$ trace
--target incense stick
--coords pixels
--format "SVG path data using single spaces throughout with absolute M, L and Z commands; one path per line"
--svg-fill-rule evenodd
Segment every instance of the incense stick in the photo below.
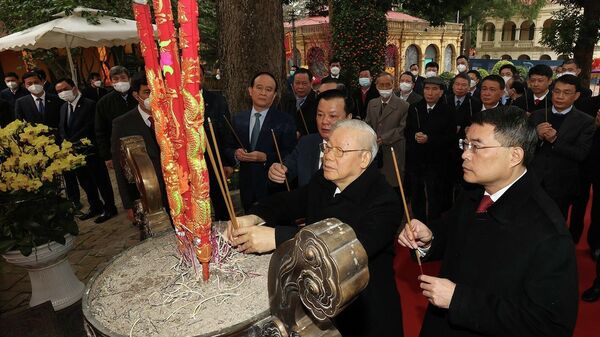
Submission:
M 229 202 L 231 209 L 233 212 L 233 216 L 231 216 L 231 221 L 235 229 L 239 227 L 237 223 L 237 219 L 235 216 L 235 212 L 229 191 L 228 185 L 226 184 L 227 180 L 225 176 L 222 162 L 219 149 L 218 144 L 212 123 L 210 117 L 208 120 L 209 128 L 215 149 L 218 166 L 219 170 L 216 174 L 221 174 L 222 179 L 224 188 L 226 193 L 226 202 Z
M 395 152 L 393 147 L 391 147 L 391 151 L 396 177 L 398 181 L 404 208 L 409 228 L 410 236 L 414 242 L 413 231 L 414 229 L 411 223 L 411 220 L 407 204 L 406 197 L 404 192 L 403 185 L 398 166 L 397 159 Z M 420 270 L 422 276 L 423 275 L 423 271 L 420 256 L 420 252 L 417 250 L 415 253 Z
M 235 218 L 235 212 L 226 193 L 223 182 L 221 178 L 222 176 L 219 171 L 219 169 L 215 160 L 212 149 L 208 140 L 206 137 L 206 146 L 209 158 L 211 162 L 211 165 L 216 175 L 217 180 L 222 196 L 223 196 L 230 219 Z M 237 222 L 232 222 L 234 229 L 238 229 Z
M 242 149 L 244 149 L 244 151 L 246 151 L 245 146 L 244 148 L 243 144 L 238 136 L 235 131 L 232 125 L 225 114 L 222 114 L 222 116 L 236 140 Z M 209 119 L 210 121 L 210 118 Z
M 283 163 L 281 155 L 279 149 L 277 141 L 276 136 L 273 129 L 271 129 L 273 140 L 278 158 L 281 165 L 283 166 Z M 287 178 L 286 176 L 285 181 L 287 191 L 291 191 L 290 190 L 289 184 Z

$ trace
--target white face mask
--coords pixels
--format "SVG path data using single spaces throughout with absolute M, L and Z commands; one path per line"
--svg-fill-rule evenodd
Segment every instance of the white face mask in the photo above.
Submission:
M 503 76 L 502 78 L 504 79 L 505 83 L 506 83 L 513 77 L 509 76 Z
M 37 95 L 41 94 L 44 90 L 43 86 L 39 84 L 34 84 L 28 87 L 27 88 L 29 92 L 35 95 Z
M 568 75 L 578 76 L 576 74 L 576 73 L 568 71 L 566 71 L 562 73 L 561 76 Z
M 335 76 L 339 75 L 340 71 L 340 68 L 336 66 L 330 68 L 332 69 L 330 70 L 332 75 Z
M 220 74 L 216 74 L 215 77 L 217 80 L 220 80 L 221 78 Z
M 378 91 L 381 97 L 385 98 L 389 98 L 392 94 L 392 89 L 388 89 L 384 90 L 378 89 Z
M 470 87 L 471 89 L 476 87 L 477 86 L 477 82 L 474 80 L 470 80 Z
M 425 77 L 430 78 L 438 75 L 437 74 L 435 71 L 428 71 L 425 73 Z
M 118 82 L 113 84 L 113 88 L 117 91 L 121 93 L 127 93 L 130 88 L 130 83 L 128 82 Z
M 11 89 L 11 90 L 15 90 L 19 87 L 18 86 L 17 82 L 13 81 L 10 81 L 6 82 L 7 87 Z
M 59 98 L 67 102 L 72 102 L 76 97 L 73 91 L 74 90 L 66 90 L 59 93 L 58 94 Z
M 458 66 L 457 64 L 457 69 L 459 72 L 463 72 L 467 70 L 467 66 L 463 64 L 459 64 Z
M 98 80 L 96 81 L 94 81 L 93 84 L 95 87 L 101 87 L 102 85 L 102 81 Z
M 151 110 L 151 97 L 146 98 L 143 102 L 146 110 Z
M 367 77 L 368 78 L 361 78 L 363 77 L 359 78 L 359 85 L 362 87 L 369 87 L 371 84 L 371 79 Z
M 402 82 L 399 85 L 400 89 L 402 92 L 406 92 L 410 91 L 413 87 L 413 85 L 412 83 Z
M 420 73 L 416 70 L 412 70 L 410 71 L 413 76 L 418 76 L 419 74 Z

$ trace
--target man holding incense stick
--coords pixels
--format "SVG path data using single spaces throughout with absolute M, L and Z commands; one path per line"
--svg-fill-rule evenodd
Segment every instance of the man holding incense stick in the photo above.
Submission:
M 419 250 L 424 260 L 443 259 L 439 276 L 421 275 L 419 279 L 423 294 L 430 303 L 421 330 L 420 337 L 513 336 L 525 337 L 542 336 L 568 337 L 572 335 L 577 315 L 578 298 L 575 250 L 564 220 L 557 206 L 539 184 L 533 173 L 529 169 L 538 139 L 535 128 L 527 119 L 526 112 L 516 107 L 499 107 L 475 116 L 464 140 L 459 143 L 462 150 L 464 180 L 480 187 L 465 191 L 446 216 L 426 225 L 418 220 L 411 220 L 411 226 L 405 226 L 398 238 L 400 245 Z
M 555 201 L 565 218 L 567 218 L 569 205 L 579 193 L 580 164 L 586 159 L 592 145 L 595 130 L 594 119 L 590 116 L 574 107 L 574 103 L 580 96 L 580 81 L 575 75 L 567 74 L 556 79 L 551 98 L 552 105 L 547 111 L 543 109 L 532 112 L 531 118 L 535 126 L 539 140 L 536 150 L 536 155 L 532 163 L 532 168 L 549 196 Z
M 290 224 L 296 219 L 305 218 L 308 225 L 333 216 L 351 226 L 368 254 L 370 280 L 366 289 L 333 321 L 343 337 L 371 337 L 402 336 L 402 324 L 400 302 L 394 279 L 393 264 L 393 243 L 396 231 L 402 219 L 402 207 L 396 194 L 373 163 L 378 150 L 376 133 L 369 125 L 360 120 L 344 119 L 334 124 L 327 143 L 322 143 L 321 148 L 324 154 L 322 168 L 314 175 L 309 184 L 294 191 L 281 193 L 259 202 L 247 216 L 236 218 L 240 227 L 236 230 L 228 228 L 230 242 L 243 252 L 247 253 L 272 251 L 280 244 L 294 237 L 301 228 Z M 264 222 L 264 226 L 257 225 Z
M 268 196 L 268 170 L 272 163 L 278 161 L 272 131 L 277 139 L 281 156 L 285 156 L 296 146 L 296 127 L 294 121 L 290 115 L 280 111 L 272 106 L 278 89 L 277 83 L 274 76 L 267 72 L 261 72 L 254 76 L 248 89 L 252 102 L 252 108 L 235 115 L 232 122 L 234 133 L 242 143 L 240 145 L 231 138 L 225 148 L 226 159 L 230 162 L 240 163 L 240 192 L 244 211 L 248 211 L 256 201 Z
M 312 177 L 321 167 L 323 153 L 320 149 L 320 144 L 327 141 L 329 138 L 331 126 L 338 120 L 353 118 L 350 109 L 349 102 L 343 91 L 337 89 L 333 89 L 321 93 L 317 98 L 318 103 L 316 117 L 316 123 L 318 132 L 301 137 L 297 145 L 291 153 L 285 157 L 283 164 L 277 163 L 272 164 L 267 175 L 273 183 L 283 184 L 286 178 L 291 181 L 298 177 L 298 186 L 302 186 L 307 185 Z

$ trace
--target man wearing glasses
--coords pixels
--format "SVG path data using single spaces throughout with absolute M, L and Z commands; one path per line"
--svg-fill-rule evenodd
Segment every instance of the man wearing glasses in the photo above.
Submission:
M 549 196 L 555 201 L 566 219 L 569 205 L 579 193 L 579 165 L 586 159 L 591 147 L 595 130 L 593 118 L 585 113 L 578 110 L 573 105 L 580 95 L 580 85 L 579 80 L 575 75 L 568 74 L 557 78 L 551 96 L 552 108 L 547 111 L 543 109 L 534 111 L 531 118 L 536 128 L 539 140 L 536 150 L 536 155 L 532 164 L 532 168 Z
M 545 336 L 571 336 L 576 322 L 578 301 L 576 260 L 574 246 L 559 210 L 529 170 L 538 138 L 535 128 L 527 119 L 526 112 L 516 107 L 500 107 L 476 115 L 466 135 L 466 140 L 461 141 L 464 180 L 477 186 L 463 193 L 446 216 L 426 225 L 416 219 L 404 228 L 397 239 L 401 246 L 417 249 L 423 261 L 442 259 L 440 274 L 436 277 L 427 275 L 419 276 L 422 293 L 430 303 L 420 333 L 420 337 L 497 336 L 517 336 L 522 337 Z
M 368 286 L 334 321 L 342 336 L 371 337 L 402 336 L 402 325 L 400 299 L 395 284 L 393 268 L 393 242 L 402 218 L 402 207 L 397 195 L 387 183 L 384 177 L 372 162 L 378 152 L 377 137 L 372 128 L 360 120 L 344 119 L 333 125 L 327 144 L 320 144 L 324 153 L 322 168 L 314 175 L 309 184 L 291 192 L 284 192 L 262 200 L 252 209 L 249 215 L 238 218 L 239 230 L 228 229 L 228 239 L 240 252 L 248 253 L 272 251 L 283 242 L 292 238 L 299 231 L 299 227 L 288 225 L 296 219 L 305 217 L 307 225 L 333 217 L 351 226 L 368 254 L 370 279 Z

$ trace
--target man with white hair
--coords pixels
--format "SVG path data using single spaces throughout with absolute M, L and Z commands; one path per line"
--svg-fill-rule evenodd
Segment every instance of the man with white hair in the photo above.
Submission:
M 343 312 L 333 320 L 343 337 L 354 336 L 366 337 L 399 336 L 403 334 L 399 293 L 396 289 L 392 262 L 394 254 L 393 245 L 394 234 L 403 218 L 399 198 L 373 163 L 378 148 L 376 133 L 369 125 L 359 120 L 340 120 L 332 127 L 329 142 L 320 146 L 324 153 L 322 168 L 314 175 L 309 184 L 291 192 L 281 193 L 259 202 L 248 215 L 237 218 L 240 228 L 236 230 L 228 227 L 228 238 L 243 253 L 265 252 L 272 251 L 283 242 L 292 238 L 301 229 L 291 224 L 297 219 L 305 218 L 307 224 L 334 217 L 351 226 L 368 254 L 370 279 L 368 286 Z

